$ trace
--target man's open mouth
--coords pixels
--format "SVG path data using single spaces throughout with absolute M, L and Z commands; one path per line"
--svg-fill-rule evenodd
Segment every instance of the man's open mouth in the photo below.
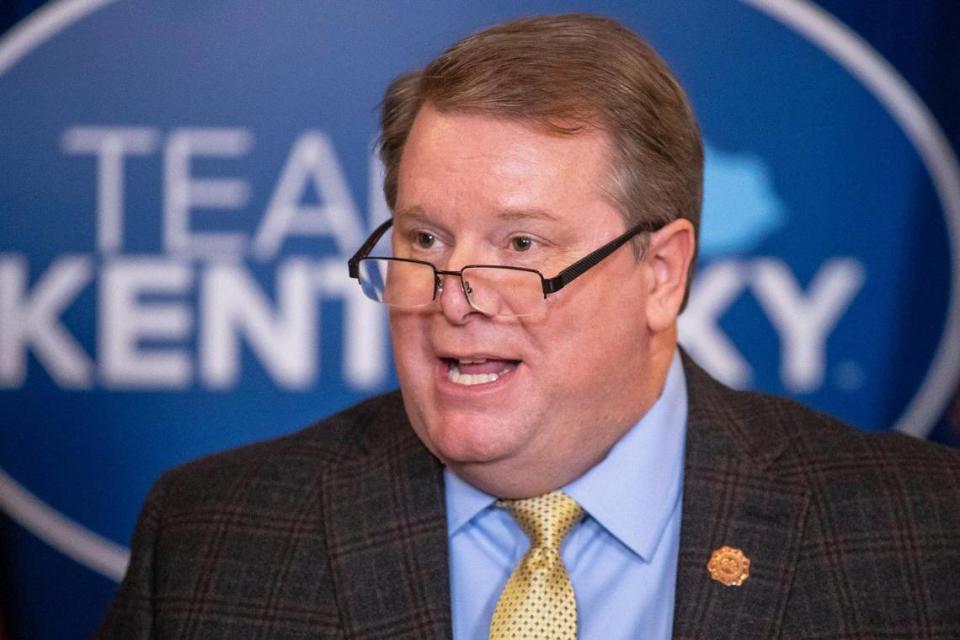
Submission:
M 469 386 L 492 383 L 513 371 L 521 361 L 490 358 L 444 358 L 447 368 L 447 376 L 450 381 L 457 385 Z

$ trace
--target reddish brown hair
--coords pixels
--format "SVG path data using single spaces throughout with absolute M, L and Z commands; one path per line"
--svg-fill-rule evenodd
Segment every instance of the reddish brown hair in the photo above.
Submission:
M 699 130 L 687 97 L 663 60 L 640 37 L 615 20 L 590 14 L 568 14 L 517 19 L 484 30 L 458 41 L 424 69 L 403 75 L 392 81 L 382 102 L 380 154 L 386 169 L 384 188 L 387 202 L 392 209 L 396 202 L 398 169 L 405 142 L 419 109 L 427 102 L 441 112 L 474 112 L 527 121 L 559 135 L 573 135 L 585 129 L 602 130 L 610 141 L 611 180 L 604 190 L 630 226 L 642 220 L 668 221 L 685 217 L 698 227 L 702 196 L 703 150 Z

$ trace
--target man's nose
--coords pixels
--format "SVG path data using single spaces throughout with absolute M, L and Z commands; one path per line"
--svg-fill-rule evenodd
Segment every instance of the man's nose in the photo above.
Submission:
M 469 279 L 465 280 L 460 276 L 449 273 L 437 276 L 441 279 L 440 285 L 439 302 L 441 311 L 450 322 L 456 324 L 461 324 L 466 321 L 469 316 L 478 312 L 471 305 L 464 290 L 469 291 Z

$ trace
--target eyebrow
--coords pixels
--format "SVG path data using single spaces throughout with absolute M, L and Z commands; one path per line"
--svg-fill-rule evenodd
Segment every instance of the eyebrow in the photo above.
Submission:
M 533 209 L 507 209 L 497 212 L 497 217 L 504 220 L 522 220 L 533 219 L 544 220 L 552 222 L 556 222 L 559 218 L 548 210 L 535 208 Z
M 416 221 L 431 222 L 430 218 L 420 206 L 414 206 L 396 211 L 393 216 L 395 222 L 410 219 Z
M 494 215 L 499 219 L 504 221 L 527 220 L 542 220 L 551 222 L 555 222 L 559 220 L 558 216 L 551 212 L 545 209 L 535 208 L 527 209 L 504 209 L 496 211 Z M 396 211 L 393 218 L 398 221 L 409 219 L 416 221 L 432 222 L 431 217 L 418 205 Z

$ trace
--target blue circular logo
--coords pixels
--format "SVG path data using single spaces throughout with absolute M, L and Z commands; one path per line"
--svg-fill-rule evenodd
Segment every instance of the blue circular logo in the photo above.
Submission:
M 388 212 L 380 192 L 382 170 L 374 154 L 379 99 L 390 78 L 424 64 L 463 34 L 519 14 L 503 3 L 293 3 L 281 11 L 252 0 L 223 3 L 159 3 L 142 0 L 74 0 L 52 4 L 0 40 L 0 171 L 5 177 L 0 203 L 0 491 L 6 513 L 48 544 L 110 579 L 122 576 L 133 517 L 153 478 L 171 466 L 209 452 L 288 432 L 394 384 L 385 319 L 347 277 L 345 259 Z M 713 375 L 730 384 L 790 395 L 862 427 L 925 435 L 945 406 L 960 364 L 960 266 L 960 172 L 945 137 L 910 87 L 876 52 L 830 16 L 801 0 L 694 1 L 688 2 L 606 2 L 602 10 L 645 35 L 673 67 L 692 99 L 708 146 L 700 270 L 688 309 L 681 318 L 681 342 Z M 537 11 L 592 10 L 589 2 L 538 3 Z

